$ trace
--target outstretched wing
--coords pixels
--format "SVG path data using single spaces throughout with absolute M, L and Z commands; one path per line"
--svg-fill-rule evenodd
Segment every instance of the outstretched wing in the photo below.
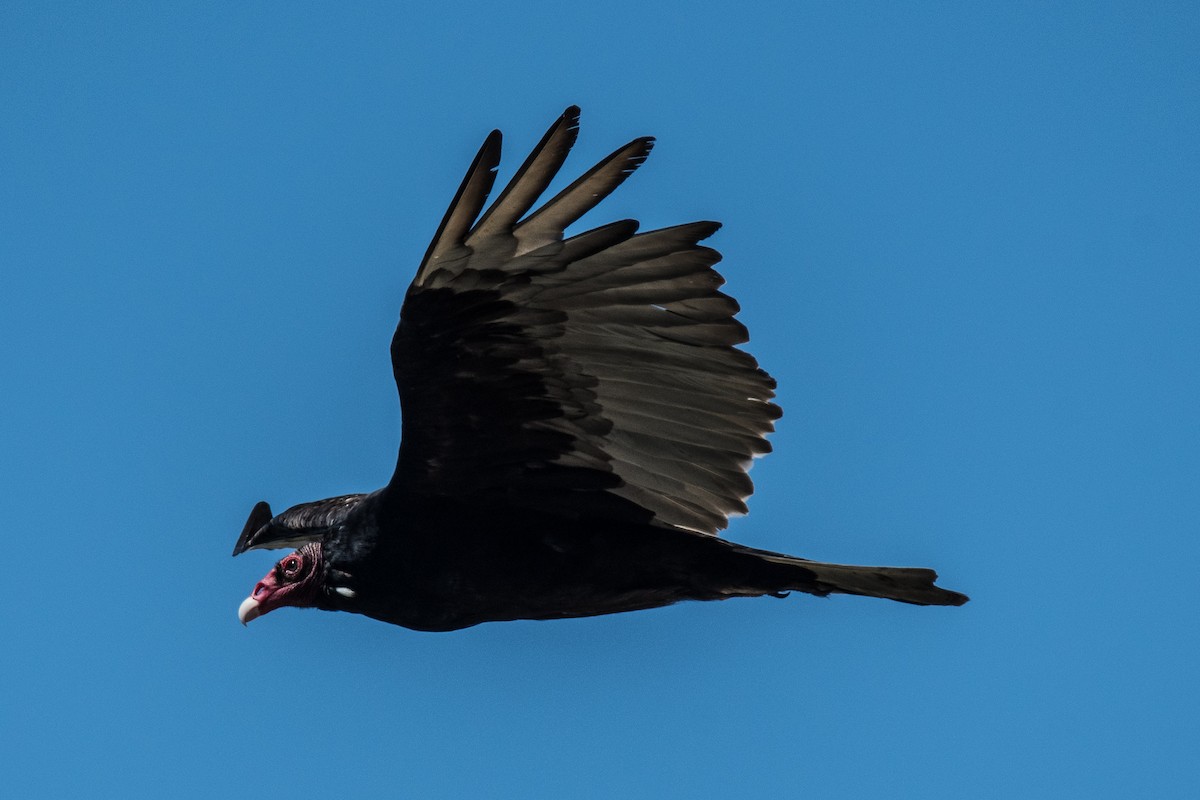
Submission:
M 494 130 L 476 156 L 407 293 L 390 351 L 403 411 L 402 447 L 388 493 L 482 499 L 585 516 L 641 519 L 713 534 L 726 526 L 729 515 L 744 512 L 753 487 L 747 473 L 752 458 L 771 449 L 765 438 L 781 412 L 771 399 L 775 383 L 739 345 L 748 339 L 734 300 L 719 291 L 718 252 L 700 245 L 720 224 L 702 221 L 638 234 L 635 220 L 620 221 L 564 239 L 564 230 L 601 201 L 646 159 L 654 140 L 640 137 L 616 151 L 534 212 L 528 213 L 561 167 L 577 135 L 579 109 L 571 107 L 557 120 L 492 206 L 480 216 L 499 163 L 500 133 Z

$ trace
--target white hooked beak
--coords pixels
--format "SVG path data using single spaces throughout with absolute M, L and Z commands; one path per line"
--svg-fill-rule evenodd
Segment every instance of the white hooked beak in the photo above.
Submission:
M 261 615 L 260 604 L 252 595 L 243 600 L 238 609 L 238 617 L 241 623 L 245 626 L 250 621 Z

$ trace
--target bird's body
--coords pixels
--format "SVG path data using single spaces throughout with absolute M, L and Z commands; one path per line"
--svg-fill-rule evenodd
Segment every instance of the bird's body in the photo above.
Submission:
M 418 630 L 451 630 L 489 621 L 578 617 L 651 608 L 681 601 L 802 592 L 861 594 L 920 604 L 961 605 L 965 596 L 933 586 L 937 574 L 925 569 L 832 565 L 746 547 L 716 537 L 731 514 L 744 513 L 750 461 L 770 449 L 765 439 L 780 411 L 771 401 L 775 382 L 738 345 L 747 339 L 733 300 L 718 291 L 717 252 L 697 244 L 720 227 L 704 221 L 638 234 L 636 222 L 621 221 L 565 239 L 562 230 L 599 202 L 643 161 L 652 140 L 633 140 L 533 213 L 528 213 L 560 166 L 576 136 L 578 109 L 571 108 L 556 122 L 493 206 L 480 217 L 499 157 L 499 134 L 493 131 L 471 167 L 408 291 L 390 352 L 403 407 L 403 439 L 396 471 L 388 485 L 376 492 L 302 504 L 274 517 L 264 502 L 255 507 L 234 550 L 302 545 L 267 574 L 238 612 L 244 622 L 285 604 L 349 611 Z

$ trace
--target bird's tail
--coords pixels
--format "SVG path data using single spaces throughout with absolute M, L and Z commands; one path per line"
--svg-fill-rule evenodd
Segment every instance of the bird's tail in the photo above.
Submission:
M 820 595 L 840 593 L 882 598 L 919 605 L 942 605 L 959 606 L 970 600 L 966 595 L 936 586 L 937 572 L 926 568 L 859 566 L 817 562 L 777 553 L 738 546 L 744 552 L 755 555 L 764 562 L 784 569 L 771 569 L 770 573 L 780 585 L 778 591 L 798 590 Z

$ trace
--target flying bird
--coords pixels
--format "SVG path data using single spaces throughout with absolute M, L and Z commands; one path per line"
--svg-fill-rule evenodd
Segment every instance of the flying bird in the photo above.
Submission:
M 752 460 L 772 449 L 766 439 L 782 411 L 773 402 L 775 382 L 740 345 L 749 340 L 734 300 L 719 290 L 718 252 L 700 244 L 721 226 L 705 220 L 641 233 L 635 220 L 621 220 L 568 237 L 563 232 L 614 190 L 647 158 L 655 140 L 639 137 L 617 150 L 533 211 L 578 137 L 579 108 L 570 107 L 557 120 L 491 206 L 484 210 L 500 161 L 501 133 L 493 130 L 474 158 L 407 291 L 389 351 L 402 409 L 402 439 L 395 471 L 383 489 L 300 504 L 274 516 L 265 501 L 254 506 L 232 554 L 260 548 L 299 548 L 276 563 L 237 610 L 243 624 L 284 605 L 353 612 L 416 630 L 449 631 L 489 621 L 571 618 L 659 607 L 681 601 L 807 593 L 864 595 L 920 605 L 961 605 L 967 596 L 935 586 L 932 569 L 833 565 L 754 548 L 717 537 L 732 515 L 746 513 Z

